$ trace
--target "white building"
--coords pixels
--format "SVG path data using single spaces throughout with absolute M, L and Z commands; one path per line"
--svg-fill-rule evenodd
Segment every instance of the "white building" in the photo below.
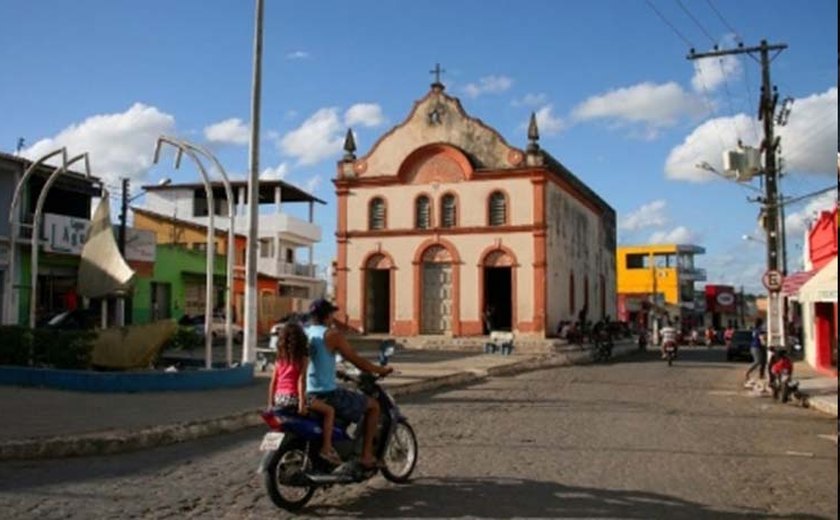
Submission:
M 313 252 L 314 245 L 321 240 L 321 227 L 314 222 L 314 205 L 326 202 L 290 184 L 279 181 L 260 181 L 259 202 L 260 207 L 258 272 L 278 279 L 277 295 L 303 299 L 309 299 L 322 296 L 325 282 L 319 275 Z M 142 209 L 167 217 L 194 223 L 201 226 L 208 226 L 210 210 L 204 184 L 184 184 L 152 185 L 142 187 L 146 192 L 145 204 Z M 248 224 L 247 181 L 231 181 L 234 201 L 235 232 L 240 235 L 248 235 Z M 214 225 L 217 230 L 227 230 L 229 223 L 229 209 L 224 187 L 221 182 L 212 182 L 214 205 Z M 295 208 L 300 212 L 308 214 L 307 220 L 293 216 L 286 211 L 290 204 L 307 204 L 307 208 Z M 244 264 L 244 249 L 237 251 L 236 265 Z

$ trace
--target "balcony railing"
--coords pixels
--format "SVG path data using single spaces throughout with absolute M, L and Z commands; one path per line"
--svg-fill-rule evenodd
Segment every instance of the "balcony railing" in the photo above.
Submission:
M 279 273 L 283 274 L 307 277 L 315 277 L 315 266 L 313 265 L 285 262 L 278 262 L 278 269 Z
M 707 273 L 706 269 L 698 268 L 681 268 L 680 271 L 680 277 L 684 279 L 698 281 L 706 281 L 707 277 Z

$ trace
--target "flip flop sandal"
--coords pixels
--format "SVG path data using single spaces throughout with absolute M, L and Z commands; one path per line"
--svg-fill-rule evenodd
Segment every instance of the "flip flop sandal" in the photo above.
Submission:
M 342 460 L 334 449 L 332 451 L 324 453 L 325 452 L 320 452 L 319 455 L 322 459 L 336 466 L 342 465 Z

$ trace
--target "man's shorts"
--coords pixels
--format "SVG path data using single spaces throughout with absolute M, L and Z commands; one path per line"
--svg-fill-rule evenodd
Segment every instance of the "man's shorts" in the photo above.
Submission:
M 359 422 L 363 416 L 367 406 L 368 397 L 360 393 L 341 388 L 338 388 L 330 392 L 310 394 L 315 398 L 323 401 L 335 409 L 336 416 L 350 422 Z

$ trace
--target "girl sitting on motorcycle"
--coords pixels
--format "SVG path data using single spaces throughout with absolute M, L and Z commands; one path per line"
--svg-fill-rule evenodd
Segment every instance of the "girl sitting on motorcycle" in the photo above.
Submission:
M 320 456 L 325 460 L 336 465 L 341 464 L 341 459 L 333 447 L 332 438 L 335 416 L 335 409 L 323 401 L 306 395 L 306 379 L 309 362 L 308 339 L 302 327 L 297 322 L 289 322 L 283 328 L 277 341 L 277 357 L 269 388 L 269 407 L 296 408 L 301 416 L 307 415 L 310 409 L 323 416 L 323 441 Z

